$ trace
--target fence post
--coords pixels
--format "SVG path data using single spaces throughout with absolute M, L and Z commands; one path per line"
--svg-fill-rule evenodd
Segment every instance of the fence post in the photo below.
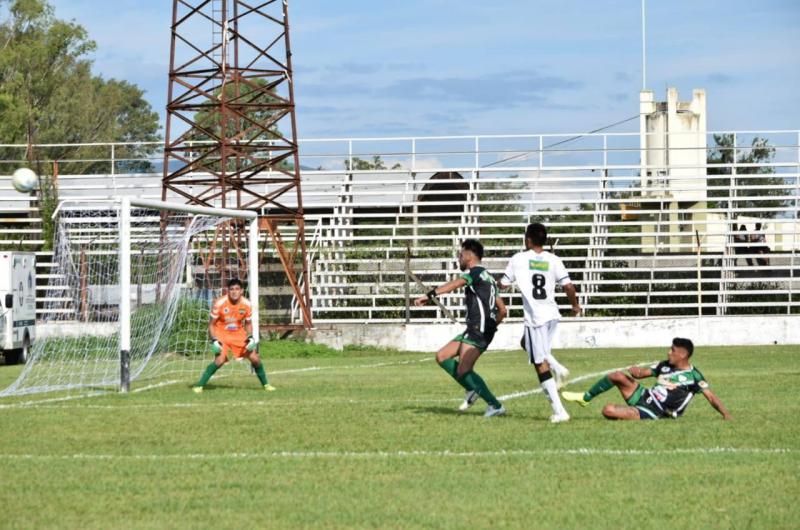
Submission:
M 409 265 L 404 268 L 404 283 L 405 307 L 405 323 L 408 324 L 410 323 L 410 306 L 411 302 L 410 297 L 410 278 L 409 274 L 410 260 L 410 244 L 407 242 L 406 246 L 405 261 Z

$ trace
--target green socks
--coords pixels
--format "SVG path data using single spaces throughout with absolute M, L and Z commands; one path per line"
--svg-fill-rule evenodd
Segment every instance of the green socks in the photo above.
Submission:
M 218 369 L 217 365 L 213 362 L 208 365 L 203 374 L 200 380 L 196 386 L 203 387 L 205 386 L 213 375 Z M 268 380 L 264 368 L 263 363 L 260 363 L 254 370 L 262 386 L 268 384 Z
M 256 367 L 255 368 L 255 372 L 259 380 L 262 385 L 267 385 L 268 383 L 267 377 L 264 368 L 263 363 L 261 363 Z
M 458 361 L 453 358 L 449 358 L 439 363 L 440 367 L 445 371 L 457 382 L 468 391 L 473 390 L 463 379 L 459 379 L 457 369 L 458 371 Z
M 212 361 L 207 367 L 204 372 L 200 380 L 195 386 L 204 387 L 213 375 L 218 369 L 217 365 Z
M 482 398 L 490 405 L 496 408 L 503 406 L 491 392 L 483 379 L 478 374 L 473 371 L 470 371 L 463 375 L 462 378 L 463 382 L 459 381 L 467 388 L 470 388 L 475 390 L 481 398 Z
M 614 385 L 607 376 L 605 376 L 597 381 L 588 391 L 584 393 L 584 401 L 589 401 L 598 395 L 614 387 Z
M 468 372 L 460 378 L 458 376 L 458 361 L 453 358 L 449 358 L 439 363 L 440 367 L 445 371 L 467 391 L 474 391 L 489 404 L 495 407 L 499 407 L 502 405 L 491 392 L 483 379 L 478 374 L 473 371 Z

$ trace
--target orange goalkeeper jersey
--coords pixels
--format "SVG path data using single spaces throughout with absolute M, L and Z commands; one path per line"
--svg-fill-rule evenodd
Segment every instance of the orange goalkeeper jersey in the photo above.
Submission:
M 245 322 L 250 322 L 252 312 L 249 300 L 242 296 L 236 304 L 231 303 L 227 295 L 225 295 L 214 301 L 211 311 L 210 316 L 217 319 L 214 325 L 217 338 L 221 340 L 228 337 L 233 338 L 246 337 L 246 332 L 244 328 Z

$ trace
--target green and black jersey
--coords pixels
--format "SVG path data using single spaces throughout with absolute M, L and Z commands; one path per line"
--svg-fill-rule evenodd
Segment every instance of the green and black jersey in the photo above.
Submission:
M 708 384 L 701 372 L 692 366 L 685 370 L 679 370 L 670 365 L 668 361 L 662 361 L 652 368 L 653 376 L 657 378 L 657 384 L 648 390 L 652 398 L 652 405 L 665 416 L 678 417 L 683 413 L 695 394 L 709 388 Z
M 497 285 L 494 279 L 485 268 L 477 266 L 463 272 L 460 276 L 467 282 L 466 291 L 466 323 L 469 328 L 476 329 L 482 333 L 493 332 L 496 328 L 497 308 L 496 303 L 497 291 Z

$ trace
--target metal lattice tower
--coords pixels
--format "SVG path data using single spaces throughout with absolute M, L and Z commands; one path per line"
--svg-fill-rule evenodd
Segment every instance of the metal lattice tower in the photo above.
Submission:
M 175 194 L 185 198 L 188 203 L 206 206 L 255 210 L 261 214 L 260 227 L 269 234 L 296 300 L 304 326 L 311 327 L 310 304 L 294 100 L 287 0 L 174 0 L 171 30 L 171 45 L 162 198 Z M 221 237 L 223 253 L 234 247 L 229 242 L 236 238 L 235 234 L 225 234 Z

